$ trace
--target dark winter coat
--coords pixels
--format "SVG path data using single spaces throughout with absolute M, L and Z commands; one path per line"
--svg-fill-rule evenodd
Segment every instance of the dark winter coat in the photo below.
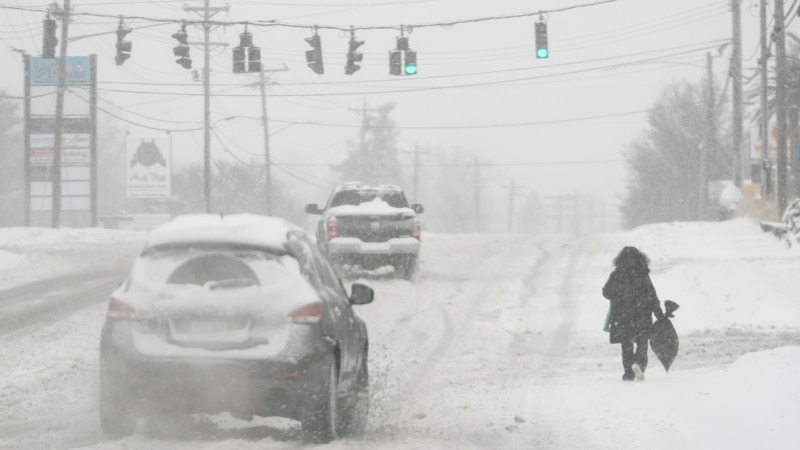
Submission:
M 624 247 L 614 261 L 615 267 L 603 289 L 603 296 L 610 300 L 611 317 L 610 322 L 610 343 L 619 343 L 649 336 L 653 323 L 652 315 L 655 314 L 657 319 L 663 317 L 659 300 L 649 276 L 648 260 L 647 256 L 634 247 Z

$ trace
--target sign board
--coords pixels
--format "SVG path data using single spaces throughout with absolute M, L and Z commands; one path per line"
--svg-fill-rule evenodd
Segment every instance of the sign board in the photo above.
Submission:
M 169 198 L 171 194 L 171 141 L 169 136 L 140 136 L 128 136 L 127 141 L 127 198 Z
M 760 127 L 751 128 L 750 137 L 750 158 L 759 160 L 763 158 Z M 777 129 L 777 124 L 773 123 L 769 123 L 769 130 L 767 155 L 771 160 L 775 160 L 777 152 L 777 138 L 778 134 Z M 786 143 L 787 141 L 787 150 L 791 149 L 791 141 L 790 132 L 787 128 Z
M 54 117 L 56 109 L 57 93 L 57 87 L 48 85 L 30 86 L 30 113 L 32 117 Z M 63 113 L 64 117 L 83 117 L 91 115 L 91 94 L 89 86 L 71 86 L 64 94 L 64 98 Z
M 58 85 L 58 74 L 59 58 L 30 57 L 30 86 L 45 85 Z M 87 85 L 91 83 L 91 62 L 89 56 L 68 56 L 66 60 L 66 72 L 65 85 Z
M 62 156 L 61 160 L 62 164 L 91 164 L 91 154 L 90 149 L 91 143 L 90 134 L 62 134 Z M 52 165 L 54 158 L 55 139 L 53 134 L 30 134 L 30 165 Z
M 64 58 L 44 58 L 25 55 L 24 73 L 26 102 L 24 102 L 27 135 L 24 148 L 25 172 L 25 226 L 61 226 L 78 227 L 93 226 L 97 225 L 96 128 L 96 55 L 82 56 L 71 56 Z M 66 90 L 63 94 L 63 108 L 56 118 L 57 87 L 59 80 L 59 62 L 64 62 Z M 55 133 L 57 121 L 61 131 L 60 165 L 55 167 Z M 60 182 L 56 190 L 53 183 L 55 174 L 59 175 Z M 53 198 L 54 193 L 60 195 L 57 203 Z

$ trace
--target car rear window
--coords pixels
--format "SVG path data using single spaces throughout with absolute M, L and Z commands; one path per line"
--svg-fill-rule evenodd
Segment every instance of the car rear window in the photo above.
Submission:
M 277 284 L 286 279 L 287 276 L 300 274 L 299 265 L 293 257 L 256 250 L 245 250 L 210 248 L 181 248 L 146 253 L 140 257 L 134 265 L 130 278 L 133 283 L 154 286 L 162 286 L 168 284 L 189 284 L 203 286 L 213 290 Z
M 399 191 L 391 190 L 364 189 L 362 190 L 348 190 L 337 192 L 331 200 L 330 207 L 334 207 L 346 205 L 351 205 L 356 206 L 362 203 L 373 201 L 375 198 L 379 198 L 392 207 L 399 208 L 409 207 L 407 201 L 403 193 Z

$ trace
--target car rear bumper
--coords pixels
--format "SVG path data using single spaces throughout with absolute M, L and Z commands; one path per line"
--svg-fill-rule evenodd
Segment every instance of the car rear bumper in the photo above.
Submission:
M 348 254 L 371 255 L 411 255 L 418 254 L 420 249 L 420 241 L 412 237 L 394 238 L 384 242 L 363 242 L 360 238 L 346 237 L 331 238 L 327 246 L 327 251 L 329 255 L 344 255 Z
M 116 346 L 108 345 L 109 341 L 105 341 L 105 345 L 101 345 L 101 373 L 104 378 L 113 381 L 106 386 L 115 391 L 113 396 L 128 399 L 137 410 L 144 412 L 177 410 L 186 412 L 207 413 L 229 412 L 267 416 L 279 416 L 297 419 L 301 417 L 304 410 L 314 404 L 323 393 L 323 387 L 328 375 L 331 351 L 321 346 L 295 358 L 284 357 L 265 360 L 248 360 L 205 358 L 154 357 L 139 354 L 128 345 Z M 117 328 L 116 332 L 126 332 Z

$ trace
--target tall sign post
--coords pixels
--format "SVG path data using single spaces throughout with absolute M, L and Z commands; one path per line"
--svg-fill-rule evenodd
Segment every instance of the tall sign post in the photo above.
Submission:
M 84 56 L 68 56 L 65 61 L 63 103 L 61 107 L 61 123 L 57 127 L 57 94 L 59 82 L 59 58 L 26 57 L 25 78 L 26 99 L 25 104 L 25 226 L 64 226 L 80 227 L 97 226 L 97 209 L 96 66 L 96 55 Z M 60 152 L 56 156 L 56 148 L 61 148 Z M 54 189 L 54 182 L 58 183 L 58 189 Z

